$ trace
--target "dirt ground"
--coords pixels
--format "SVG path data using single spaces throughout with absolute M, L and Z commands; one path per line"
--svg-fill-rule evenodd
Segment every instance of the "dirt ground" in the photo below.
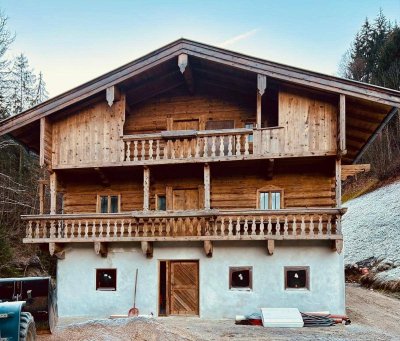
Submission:
M 346 340 L 400 340 L 400 300 L 385 296 L 379 293 L 368 290 L 355 285 L 348 285 L 346 289 L 347 313 L 352 322 L 349 326 L 339 325 L 332 327 L 308 328 L 266 328 L 254 326 L 243 326 L 235 325 L 233 320 L 205 320 L 197 318 L 172 317 L 151 319 L 139 318 L 108 320 L 91 320 L 77 319 L 76 322 L 61 320 L 54 335 L 39 335 L 38 341 L 60 341 L 64 340 L 73 341 L 77 340 L 98 341 L 136 340 L 141 341 L 178 341 L 237 340 L 245 341 L 256 340 L 329 340 L 333 341 Z

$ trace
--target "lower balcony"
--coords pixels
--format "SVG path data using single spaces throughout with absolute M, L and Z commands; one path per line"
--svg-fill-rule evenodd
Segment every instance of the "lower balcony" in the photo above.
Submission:
M 107 243 L 114 242 L 142 242 L 142 247 L 147 255 L 152 254 L 152 241 L 204 241 L 207 255 L 212 255 L 212 241 L 227 240 L 268 240 L 268 253 L 273 254 L 275 240 L 331 240 L 333 248 L 340 253 L 342 249 L 341 217 L 344 213 L 345 209 L 285 209 L 273 211 L 257 210 L 224 211 L 220 210 L 186 211 L 137 211 L 126 213 L 104 214 L 74 214 L 21 216 L 27 222 L 25 243 L 49 243 L 50 253 L 57 253 L 57 247 L 66 243 L 95 243 L 95 252 L 103 255 Z

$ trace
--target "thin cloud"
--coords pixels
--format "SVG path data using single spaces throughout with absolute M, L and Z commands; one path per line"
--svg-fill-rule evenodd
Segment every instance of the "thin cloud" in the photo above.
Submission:
M 231 38 L 219 44 L 220 47 L 227 47 L 232 45 L 238 42 L 246 39 L 256 34 L 259 30 L 260 29 L 254 29 L 250 31 L 249 31 Z

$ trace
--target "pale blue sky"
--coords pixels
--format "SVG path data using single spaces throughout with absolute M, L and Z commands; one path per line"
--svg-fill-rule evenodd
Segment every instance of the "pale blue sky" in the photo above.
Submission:
M 391 21 L 400 19 L 400 0 L 343 0 L 319 1 L 315 0 L 243 1 L 238 0 L 222 1 L 182 1 L 162 0 L 156 1 L 112 0 L 0 0 L 0 7 L 9 17 L 9 27 L 18 34 L 10 52 L 12 56 L 22 52 L 26 54 L 35 70 L 43 72 L 51 96 L 56 95 L 143 55 L 181 37 L 223 47 L 262 58 L 329 74 L 336 74 L 340 60 L 366 17 L 375 18 L 380 8 Z

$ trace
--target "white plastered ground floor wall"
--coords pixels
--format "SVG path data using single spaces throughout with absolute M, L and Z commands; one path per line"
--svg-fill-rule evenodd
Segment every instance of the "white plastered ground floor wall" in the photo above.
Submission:
M 296 307 L 303 311 L 328 311 L 339 314 L 345 313 L 345 289 L 343 263 L 343 256 L 332 251 L 327 241 L 316 241 L 276 242 L 275 253 L 271 256 L 267 254 L 266 242 L 256 242 L 232 241 L 228 242 L 214 242 L 214 252 L 211 258 L 206 258 L 201 242 L 154 243 L 154 254 L 152 259 L 148 259 L 143 255 L 139 243 L 109 245 L 108 257 L 103 258 L 95 254 L 93 245 L 72 244 L 67 247 L 65 259 L 57 261 L 57 287 L 59 317 L 74 316 L 107 317 L 111 314 L 126 314 L 133 305 L 133 293 L 136 267 L 139 269 L 136 305 L 142 314 L 158 314 L 159 260 L 199 260 L 200 299 L 199 306 L 200 318 L 232 318 L 236 315 L 242 315 L 258 312 L 260 307 Z M 310 266 L 310 290 L 285 290 L 284 283 L 284 266 Z M 229 270 L 230 266 L 253 266 L 253 289 L 249 291 L 241 291 L 229 290 Z M 97 268 L 117 268 L 117 291 L 96 291 L 95 282 Z

